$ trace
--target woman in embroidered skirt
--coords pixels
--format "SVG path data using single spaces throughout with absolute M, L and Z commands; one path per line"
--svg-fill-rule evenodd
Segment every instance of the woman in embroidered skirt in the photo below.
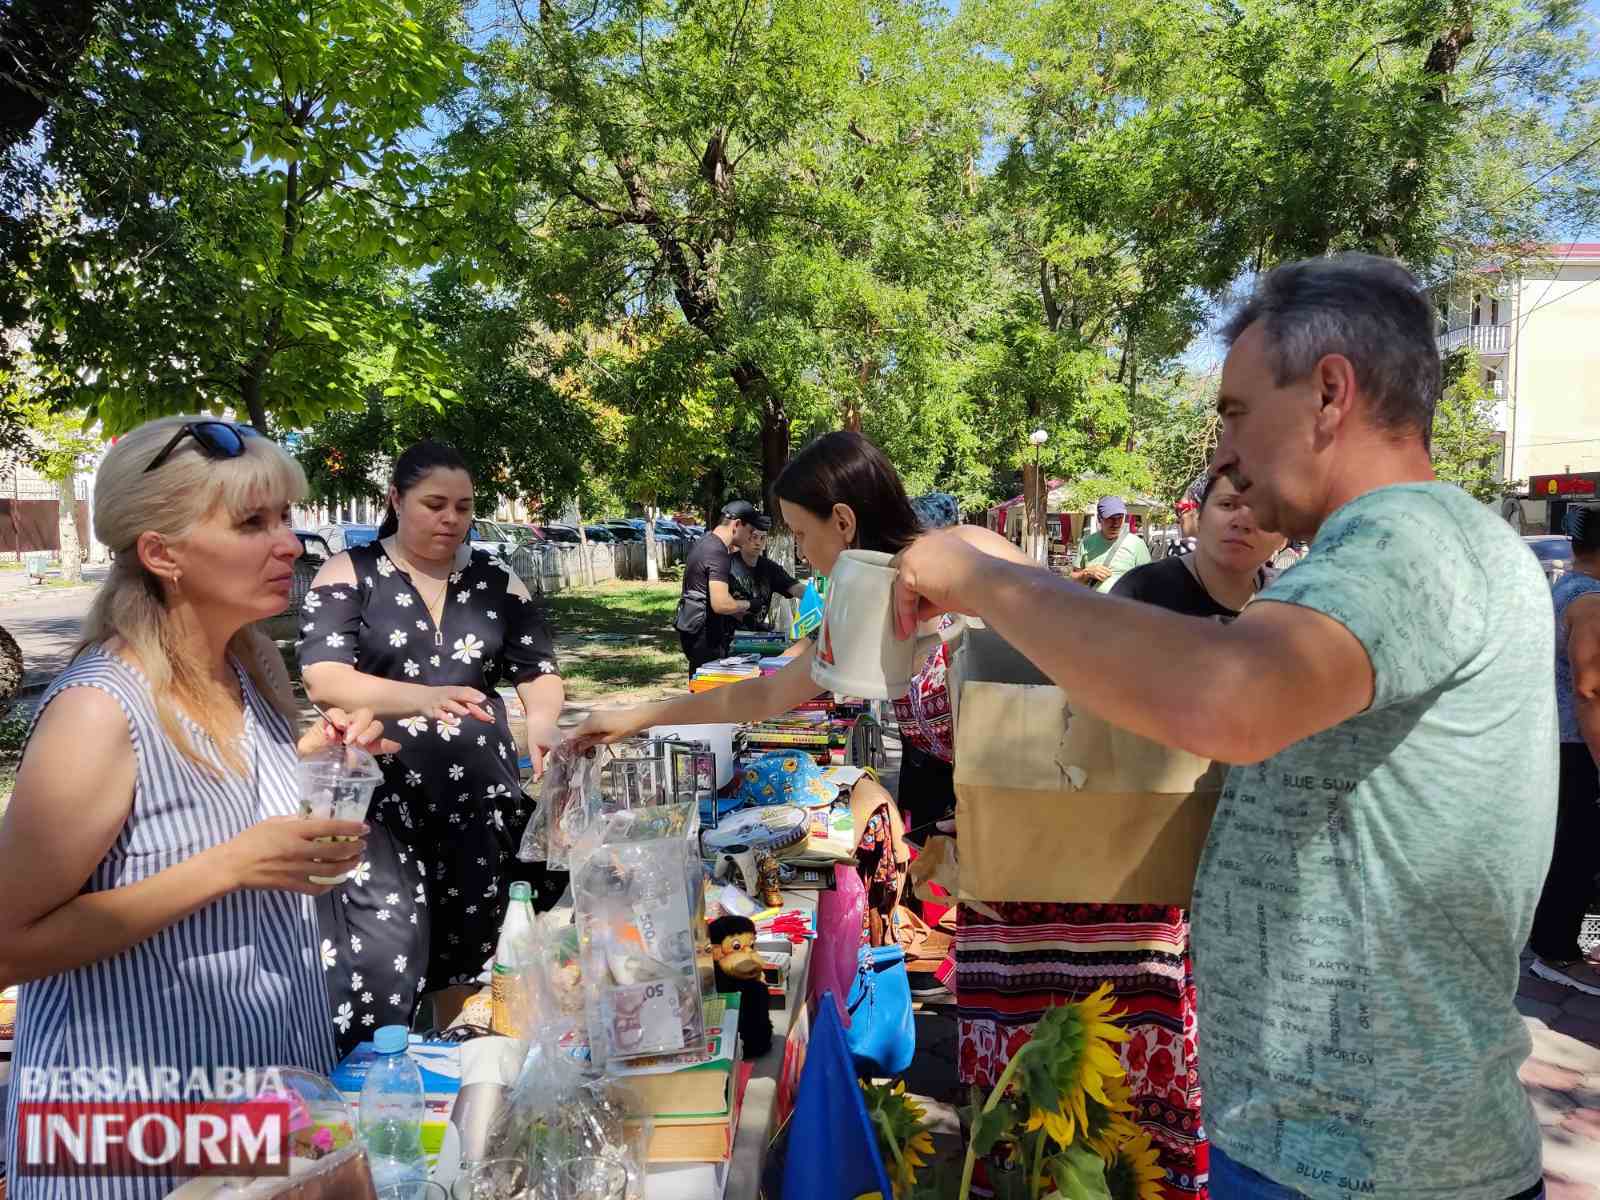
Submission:
M 1084 997 L 1108 981 L 1121 1014 L 1118 1023 L 1132 1035 L 1120 1051 L 1137 1119 L 1157 1147 L 1168 1197 L 1207 1196 L 1208 1153 L 1201 1122 L 1194 988 L 1190 961 L 1188 913 L 1182 908 L 1148 905 L 1002 903 L 961 908 L 955 954 L 962 1081 L 991 1085 L 1047 1007 Z M 1199 521 L 1194 553 L 1142 565 L 1119 580 L 1114 593 L 1194 616 L 1233 620 L 1264 583 L 1262 568 L 1283 546 L 1283 538 L 1262 533 L 1231 482 L 1223 478 L 1196 489 Z

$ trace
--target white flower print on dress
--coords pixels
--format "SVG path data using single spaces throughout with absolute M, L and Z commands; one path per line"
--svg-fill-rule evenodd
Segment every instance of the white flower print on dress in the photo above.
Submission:
M 488 610 L 486 613 L 487 618 L 492 621 L 498 619 L 497 611 L 493 610 Z
M 366 1004 L 371 1004 L 373 999 L 371 991 L 364 991 L 359 998 L 359 1002 Z
M 454 651 L 450 657 L 469 665 L 473 661 L 482 657 L 485 643 L 475 635 L 469 634 L 456 640 L 454 644 Z
M 408 678 L 414 678 L 420 674 L 420 667 L 415 661 L 407 659 L 403 665 L 404 672 Z
M 327 646 L 331 648 L 338 648 L 343 645 L 344 639 L 342 635 L 338 633 L 330 633 L 325 640 Z
M 409 594 L 402 592 L 397 592 L 394 597 L 395 602 L 399 607 L 408 608 L 412 606 L 412 598 Z
M 363 976 L 359 973 L 351 973 L 350 982 L 352 989 L 360 989 L 363 985 Z
M 423 620 L 418 620 L 415 622 L 417 630 L 426 632 L 427 628 L 427 622 Z
M 441 739 L 448 742 L 460 733 L 459 726 L 455 724 L 451 724 L 441 720 L 437 722 L 436 732 Z
M 544 674 L 551 674 L 556 673 L 557 668 L 553 661 L 547 659 L 541 660 L 538 664 L 538 670 Z
M 354 871 L 352 878 L 357 885 L 364 885 L 371 876 L 371 866 L 369 861 L 363 860 Z M 352 939 L 352 949 L 359 953 L 360 948 L 357 939 Z
M 405 777 L 405 781 L 407 785 L 413 788 L 419 786 L 422 782 L 422 774 L 414 769 L 413 769 L 408 771 Z
M 323 939 L 321 943 L 320 952 L 322 964 L 324 970 L 330 969 L 336 962 L 336 952 L 330 939 Z
M 408 958 L 406 955 L 397 955 L 394 960 L 394 970 L 398 973 L 403 973 L 406 969 Z
M 378 921 L 389 921 L 392 917 L 392 913 L 387 909 L 381 909 L 375 914 Z
M 411 912 L 408 917 L 409 923 L 416 925 L 417 923 L 417 913 Z
M 483 747 L 487 745 L 487 739 L 486 735 L 478 735 L 477 744 L 479 747 Z
M 365 1026 L 370 1027 L 375 1024 L 375 1017 L 371 1012 L 362 1014 L 361 1023 Z
M 362 949 L 362 944 L 361 939 L 357 936 L 352 936 L 350 940 L 350 946 L 353 953 L 359 955 Z
M 410 736 L 415 737 L 426 731 L 429 723 L 427 718 L 418 715 L 403 719 L 398 724 L 407 731 Z
M 372 589 L 375 585 L 373 578 L 369 575 L 364 577 L 365 584 L 368 589 Z
M 337 1026 L 341 1033 L 348 1032 L 354 1015 L 351 1003 L 345 1001 L 339 1007 L 333 1018 L 333 1023 Z
M 401 1002 L 400 994 L 391 994 L 389 998 L 389 1002 L 391 1006 L 399 1006 Z
M 302 632 L 305 634 L 310 634 L 313 632 L 315 627 L 314 622 L 308 622 L 302 626 Z
M 322 604 L 322 599 L 318 592 L 313 590 L 306 595 L 302 602 L 302 607 L 309 612 L 315 612 Z
M 400 895 L 395 892 L 389 892 L 385 898 L 384 903 L 391 905 L 398 905 L 400 902 Z
M 389 642 L 392 647 L 400 647 L 405 645 L 408 639 L 408 636 L 405 631 L 397 629 L 391 632 L 389 636 Z
M 498 745 L 499 756 L 504 760 L 507 756 L 507 750 L 505 745 L 503 742 Z
M 463 911 L 468 915 L 476 914 L 478 910 L 478 906 L 474 904 L 466 907 Z
M 457 594 L 456 599 L 459 604 L 466 604 L 469 600 L 472 593 L 468 590 L 464 589 Z
M 488 586 L 487 581 L 480 580 L 476 585 L 476 590 L 487 590 Z
M 332 595 L 334 599 L 343 600 L 347 598 L 347 593 L 340 591 L 334 591 Z
M 451 765 L 448 772 L 449 778 L 453 781 L 458 781 L 463 778 L 465 773 L 464 768 L 460 763 Z
M 458 571 L 451 574 L 448 581 L 451 584 L 459 583 L 463 576 L 462 572 Z
M 438 655 L 431 655 L 429 661 L 431 666 L 438 668 L 441 664 L 441 657 Z
M 533 645 L 535 639 L 530 635 L 523 635 L 520 639 L 521 644 L 527 646 Z
M 393 563 L 386 557 L 380 557 L 377 563 L 377 570 L 380 576 L 387 578 L 393 574 L 395 570 Z
M 424 890 L 424 885 L 420 883 L 416 885 L 415 894 L 415 902 L 418 904 L 426 904 L 426 900 Z

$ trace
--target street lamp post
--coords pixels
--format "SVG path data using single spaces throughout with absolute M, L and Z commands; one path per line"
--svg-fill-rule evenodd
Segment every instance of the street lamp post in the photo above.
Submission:
M 1031 551 L 1036 560 L 1043 562 L 1047 559 L 1047 540 L 1045 534 L 1047 518 L 1044 510 L 1047 502 L 1040 464 L 1041 451 L 1049 436 L 1045 429 L 1039 428 L 1030 433 L 1028 440 L 1034 451 L 1034 511 L 1032 515 L 1034 523 L 1030 533 L 1034 540 Z

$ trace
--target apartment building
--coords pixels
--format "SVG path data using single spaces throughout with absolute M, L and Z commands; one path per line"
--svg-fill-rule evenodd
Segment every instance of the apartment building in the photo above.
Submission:
M 1559 526 L 1560 511 L 1570 499 L 1593 499 L 1600 490 L 1600 286 L 1600 243 L 1573 242 L 1549 246 L 1516 270 L 1484 273 L 1440 291 L 1434 298 L 1440 314 L 1439 346 L 1443 353 L 1468 345 L 1477 352 L 1486 389 L 1496 398 L 1495 421 L 1503 436 L 1502 478 L 1527 484 L 1526 500 L 1506 502 L 1505 516 L 1530 532 Z

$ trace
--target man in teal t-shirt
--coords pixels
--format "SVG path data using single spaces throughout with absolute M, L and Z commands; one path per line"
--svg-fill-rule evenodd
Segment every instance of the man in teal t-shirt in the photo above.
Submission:
M 974 613 L 1061 685 L 1078 707 L 1135 733 L 1237 766 L 1230 771 L 1194 887 L 1192 922 L 1204 1126 L 1211 1140 L 1209 1189 L 1220 1200 L 1374 1197 L 1408 1200 L 1533 1200 L 1541 1191 L 1540 1135 L 1517 1074 L 1530 1043 L 1514 1004 L 1519 965 L 1553 844 L 1557 787 L 1552 605 L 1540 569 L 1508 525 L 1455 487 L 1433 481 L 1428 445 L 1441 378 L 1433 312 L 1418 282 L 1398 264 L 1357 254 L 1290 264 L 1271 271 L 1229 325 L 1219 401 L 1222 429 L 1213 469 L 1231 477 L 1261 528 L 1311 543 L 1310 552 L 1226 627 L 1087 593 L 1022 561 L 1005 539 L 972 528 L 929 534 L 902 554 L 895 608 L 902 633 L 936 610 Z
M 1151 560 L 1149 548 L 1142 538 L 1129 529 L 1125 503 L 1120 497 L 1104 496 L 1097 504 L 1098 529 L 1085 535 L 1081 541 L 1076 568 L 1070 578 L 1108 594 L 1121 577 L 1135 567 L 1148 564 Z

